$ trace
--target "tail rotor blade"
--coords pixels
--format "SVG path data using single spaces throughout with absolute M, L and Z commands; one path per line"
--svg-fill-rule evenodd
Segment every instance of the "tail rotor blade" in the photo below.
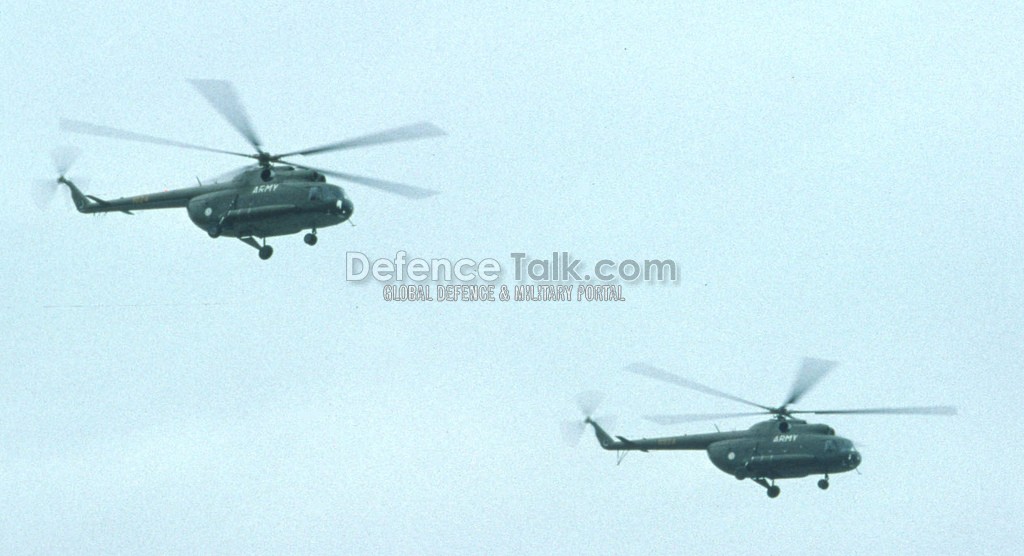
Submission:
M 605 393 L 598 391 L 587 391 L 579 394 L 576 397 L 577 406 L 584 417 L 591 417 L 603 401 L 605 397 Z
M 55 179 L 49 180 L 39 179 L 33 185 L 32 190 L 33 200 L 38 208 L 45 209 L 52 201 L 59 187 L 61 178 L 63 179 L 82 152 L 79 148 L 72 146 L 61 146 L 54 149 L 51 153 L 51 158 L 54 170 L 58 175 Z
M 65 175 L 76 160 L 80 156 L 81 152 L 79 148 L 72 146 L 63 146 L 57 148 L 52 151 L 51 156 L 55 171 L 61 176 Z
M 39 209 L 46 209 L 52 201 L 58 189 L 59 182 L 52 180 L 36 180 L 32 187 L 33 201 Z
M 586 427 L 586 423 L 582 421 L 563 421 L 561 425 L 562 436 L 563 440 L 567 446 L 578 446 Z
M 582 415 L 583 420 L 568 421 L 563 421 L 561 427 L 563 439 L 568 445 L 574 446 L 578 444 L 580 439 L 585 431 L 587 426 L 587 419 L 592 418 L 594 413 L 603 401 L 605 397 L 605 393 L 598 391 L 586 391 L 576 395 L 576 401 L 577 407 Z M 614 422 L 615 417 L 607 416 L 601 418 L 601 423 L 607 423 Z

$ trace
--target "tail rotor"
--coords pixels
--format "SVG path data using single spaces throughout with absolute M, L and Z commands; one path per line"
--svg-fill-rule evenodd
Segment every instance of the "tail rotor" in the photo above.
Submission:
M 81 153 L 79 148 L 71 146 L 63 146 L 52 150 L 51 157 L 54 170 L 58 175 L 57 179 L 43 180 L 37 180 L 33 191 L 35 204 L 41 209 L 45 209 L 51 202 L 61 184 L 69 184 L 67 177 L 68 172 Z
M 594 415 L 606 396 L 603 392 L 595 391 L 587 391 L 581 393 L 576 396 L 576 401 L 577 407 L 583 418 L 582 420 L 567 420 L 562 422 L 562 433 L 563 439 L 567 445 L 574 446 L 578 444 L 589 422 L 598 420 Z M 608 423 L 609 428 L 616 418 L 610 416 L 604 416 L 600 418 L 602 423 Z

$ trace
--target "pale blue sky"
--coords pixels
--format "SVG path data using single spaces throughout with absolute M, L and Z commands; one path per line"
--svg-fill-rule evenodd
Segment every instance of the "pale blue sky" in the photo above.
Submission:
M 1018 4 L 965 8 L 957 4 L 627 5 L 306 3 L 281 6 L 242 2 L 207 7 L 10 3 L 0 6 L 0 135 L 7 185 L 0 189 L 5 266 L 0 278 L 0 545 L 5 553 L 761 553 L 1015 553 L 1020 542 L 1021 486 L 1013 471 L 1022 424 L 1020 375 L 1024 367 L 1024 191 L 1020 179 L 1024 130 L 1024 18 Z M 85 151 L 71 174 L 90 177 L 88 193 L 114 197 L 189 185 L 239 165 L 230 157 L 62 134 L 56 124 L 64 116 L 236 151 L 246 145 L 186 82 L 189 77 L 233 80 L 268 149 L 292 150 L 426 119 L 447 130 L 446 138 L 321 156 L 315 164 L 436 189 L 440 196 L 416 202 L 351 185 L 356 225 L 323 230 L 314 249 L 295 236 L 277 239 L 268 263 L 239 241 L 208 238 L 181 210 L 91 217 L 76 214 L 63 194 L 45 211 L 36 210 L 29 187 L 50 175 L 49 151 L 69 142 Z M 962 411 L 956 419 L 837 417 L 825 421 L 863 446 L 862 472 L 837 476 L 826 493 L 809 480 L 784 482 L 777 500 L 716 470 L 702 453 L 633 454 L 620 466 L 588 436 L 576 449 L 560 445 L 559 422 L 575 415 L 573 396 L 586 388 L 610 392 L 602 411 L 619 415 L 614 434 L 645 436 L 713 431 L 714 422 L 664 428 L 639 419 L 642 414 L 743 409 L 621 372 L 638 359 L 768 405 L 781 402 L 803 355 L 836 359 L 842 365 L 803 400 L 805 407 L 954 404 Z M 673 258 L 683 271 L 675 286 L 629 286 L 621 304 L 386 304 L 377 285 L 343 283 L 348 250 L 381 256 L 497 258 L 567 249 L 581 258 Z

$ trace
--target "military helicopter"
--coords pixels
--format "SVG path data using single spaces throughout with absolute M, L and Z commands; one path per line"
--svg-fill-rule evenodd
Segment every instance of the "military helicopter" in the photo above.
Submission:
M 189 80 L 220 115 L 254 148 L 255 153 L 243 153 L 212 148 L 74 120 L 62 119 L 59 126 L 64 131 L 252 158 L 256 163 L 233 172 L 224 180 L 186 188 L 108 200 L 85 194 L 66 176 L 68 164 L 61 164 L 56 183 L 67 186 L 78 211 L 84 213 L 119 212 L 130 214 L 136 210 L 186 208 L 191 221 L 214 238 L 222 236 L 234 237 L 257 249 L 261 260 L 270 259 L 274 249 L 265 243 L 267 237 L 295 234 L 309 229 L 303 240 L 309 245 L 317 244 L 317 230 L 344 222 L 352 216 L 354 206 L 341 187 L 326 182 L 327 176 L 411 198 L 425 198 L 437 193 L 431 190 L 357 175 L 326 170 L 288 161 L 286 157 L 303 156 L 444 135 L 441 129 L 427 122 L 400 127 L 347 140 L 279 154 L 265 151 L 231 82 L 217 80 Z
M 662 424 L 673 424 L 703 420 L 770 414 L 772 419 L 754 424 L 747 430 L 654 438 L 632 439 L 608 434 L 592 416 L 600 396 L 594 393 L 582 393 L 578 399 L 585 417 L 583 422 L 565 423 L 566 432 L 578 439 L 587 425 L 593 426 L 597 438 L 603 449 L 618 451 L 620 463 L 629 451 L 680 450 L 705 450 L 713 464 L 722 471 L 740 480 L 748 478 L 765 488 L 770 499 L 778 497 L 781 491 L 775 483 L 778 479 L 801 478 L 811 475 L 824 475 L 817 483 L 821 490 L 829 489 L 829 475 L 855 470 L 861 462 L 861 455 L 850 440 L 837 436 L 833 428 L 825 424 L 814 424 L 792 417 L 797 414 L 881 414 L 956 415 L 956 407 L 944 406 L 828 410 L 791 410 L 788 406 L 795 403 L 825 375 L 836 366 L 836 362 L 806 357 L 784 404 L 774 407 L 758 404 L 709 387 L 643 363 L 635 363 L 625 369 L 630 372 L 714 396 L 731 400 L 755 407 L 761 411 L 742 413 L 658 415 L 644 416 L 648 420 Z

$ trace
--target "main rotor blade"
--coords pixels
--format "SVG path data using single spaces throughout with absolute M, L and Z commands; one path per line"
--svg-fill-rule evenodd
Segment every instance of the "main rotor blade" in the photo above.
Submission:
M 772 412 L 772 408 L 767 407 L 732 395 L 706 386 L 696 382 L 662 370 L 643 363 L 634 363 L 624 369 L 625 371 L 670 383 L 710 395 L 735 401 Z
M 957 408 L 952 406 L 921 406 L 917 407 L 901 407 L 854 409 L 830 410 L 808 410 L 790 411 L 791 414 L 884 414 L 907 415 L 936 415 L 951 416 L 957 414 Z
M 257 151 L 261 152 L 261 142 L 254 130 L 247 114 L 232 84 L 228 81 L 216 80 L 194 79 L 189 81 L 206 99 Z
M 211 179 L 204 180 L 204 184 L 221 183 L 228 182 L 247 170 L 259 167 L 256 165 L 248 164 L 223 173 Z
M 204 151 L 253 158 L 253 155 L 217 149 L 143 134 L 119 129 L 107 126 L 103 126 L 80 121 L 61 118 L 60 123 L 60 129 L 64 131 L 125 140 Z
M 438 192 L 431 190 L 394 182 L 328 170 L 302 165 L 287 161 L 281 162 L 287 164 L 297 167 L 312 170 L 348 181 L 376 189 L 410 198 L 426 198 L 438 194 Z
M 447 135 L 444 131 L 429 122 L 421 122 L 347 140 L 275 156 L 278 158 L 297 155 L 309 155 L 361 147 Z
M 837 366 L 837 362 L 828 360 L 813 358 L 804 358 L 803 362 L 786 401 L 782 405 L 783 408 L 791 404 L 796 402 L 808 391 L 827 373 Z
M 671 414 L 649 415 L 642 416 L 645 419 L 663 425 L 667 425 L 701 421 L 713 420 L 727 418 L 756 416 L 766 414 L 763 412 L 744 412 L 740 413 L 701 414 Z

